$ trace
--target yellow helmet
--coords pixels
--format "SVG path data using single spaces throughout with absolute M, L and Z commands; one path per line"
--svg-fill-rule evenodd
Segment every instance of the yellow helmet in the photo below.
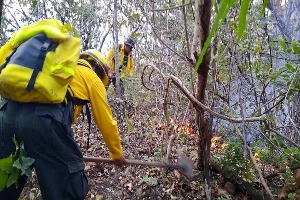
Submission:
M 97 50 L 93 49 L 88 49 L 80 54 L 80 58 L 87 56 L 88 61 L 89 60 L 92 60 L 97 63 L 98 67 L 99 66 L 100 71 L 101 72 L 96 74 L 99 76 L 99 74 L 100 74 L 100 78 L 104 85 L 107 85 L 108 83 L 108 71 L 109 69 L 106 64 L 106 60 L 104 56 Z M 95 72 L 99 71 L 95 69 Z

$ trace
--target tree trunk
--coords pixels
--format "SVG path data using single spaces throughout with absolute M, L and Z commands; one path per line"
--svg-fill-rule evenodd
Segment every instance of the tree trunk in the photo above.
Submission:
M 114 0 L 114 18 L 113 22 L 114 26 L 114 38 L 116 42 L 116 47 L 114 59 L 115 59 L 115 64 L 116 82 L 116 93 L 118 98 L 121 98 L 120 80 L 119 65 L 119 52 L 118 45 L 119 47 L 118 36 L 118 23 L 117 19 L 118 11 L 118 1 L 116 0 Z M 121 112 L 119 115 L 120 116 Z
M 3 8 L 4 0 L 0 0 L 0 26 L 1 28 L 2 16 L 2 12 Z
M 198 160 L 197 166 L 199 170 L 204 171 L 205 176 L 206 192 L 206 199 L 211 199 L 210 172 L 210 157 L 211 135 L 211 115 L 200 108 L 200 112 L 197 112 L 196 118 L 199 129 L 199 133 Z M 193 43 L 196 44 L 195 41 L 199 41 L 196 43 L 200 44 L 197 49 L 194 47 L 195 50 L 193 52 L 195 59 L 198 59 L 199 53 L 202 49 L 206 40 L 209 35 L 210 27 L 211 7 L 212 3 L 211 0 L 195 0 L 195 29 L 199 30 L 195 30 L 194 41 Z M 200 65 L 197 74 L 198 77 L 197 81 L 196 98 L 205 105 L 205 93 L 211 56 L 211 48 L 209 47 L 206 52 L 204 56 L 203 61 Z
M 200 170 L 204 170 L 204 166 L 206 161 L 205 157 L 209 157 L 209 152 L 211 151 L 206 152 L 207 145 L 209 145 L 208 151 L 210 148 L 211 131 L 210 124 L 210 114 L 204 112 L 204 110 L 200 109 L 200 112 L 197 113 L 197 123 L 199 126 L 199 142 L 198 157 L 199 155 L 198 168 Z M 202 49 L 207 38 L 209 34 L 210 23 L 211 7 L 211 0 L 203 0 L 201 1 L 196 1 L 195 14 L 197 11 L 200 18 L 200 32 L 199 36 L 200 42 L 200 48 Z M 205 92 L 207 83 L 209 67 L 211 55 L 211 50 L 209 46 L 204 56 L 202 64 L 201 63 L 197 72 L 198 77 L 197 82 L 197 86 L 196 97 L 201 103 L 205 103 Z M 197 59 L 199 54 L 200 53 L 194 52 L 194 55 Z

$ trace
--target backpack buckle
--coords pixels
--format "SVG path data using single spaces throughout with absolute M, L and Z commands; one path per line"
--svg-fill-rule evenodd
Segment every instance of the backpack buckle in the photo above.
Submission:
M 52 40 L 48 38 L 43 44 L 41 47 L 42 52 L 43 51 L 47 51 L 52 42 Z

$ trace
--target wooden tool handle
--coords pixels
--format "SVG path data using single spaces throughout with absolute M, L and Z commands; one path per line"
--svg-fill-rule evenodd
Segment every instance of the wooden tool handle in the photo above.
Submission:
M 126 159 L 127 163 L 127 164 L 134 165 L 143 165 L 148 166 L 165 167 L 172 167 L 168 165 L 164 163 L 158 162 L 149 162 L 137 160 L 132 160 Z M 114 160 L 108 158 L 92 157 L 83 157 L 84 161 L 87 162 L 105 163 L 114 163 Z

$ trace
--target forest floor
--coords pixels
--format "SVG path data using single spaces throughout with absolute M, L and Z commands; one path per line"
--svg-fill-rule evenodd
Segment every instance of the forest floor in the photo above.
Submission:
M 193 172 L 196 176 L 191 179 L 188 178 L 178 170 L 172 170 L 156 167 L 133 165 L 129 165 L 125 167 L 119 168 L 111 164 L 103 163 L 98 164 L 91 162 L 86 162 L 85 172 L 88 179 L 90 188 L 85 200 L 92 200 L 111 199 L 111 200 L 136 199 L 206 199 L 205 194 L 206 186 L 203 180 L 203 175 L 196 170 L 197 156 L 197 132 L 190 126 L 189 133 L 184 138 L 178 137 L 174 140 L 170 162 L 175 163 L 178 161 L 178 155 L 183 153 L 191 159 L 193 163 Z M 118 125 L 122 142 L 125 158 L 146 161 L 163 161 L 163 157 L 165 150 L 163 143 L 164 139 L 164 124 L 162 120 L 156 120 L 155 109 L 151 103 L 144 98 L 139 98 L 142 100 L 138 103 L 131 100 L 127 101 L 123 119 L 118 119 Z M 86 148 L 87 143 L 88 127 L 87 122 L 80 119 L 73 127 L 75 138 L 82 149 L 84 156 L 109 158 L 109 154 L 101 135 L 98 130 L 94 122 L 92 122 L 90 138 L 90 148 Z M 212 200 L 251 200 L 251 198 L 237 189 L 224 177 L 219 174 L 212 172 L 211 188 Z M 21 195 L 21 200 L 27 200 L 42 199 L 36 177 L 34 174 L 33 179 L 28 181 Z M 108 100 L 114 114 L 116 116 L 118 105 L 110 96 Z M 150 110 L 154 115 L 149 115 Z
M 163 168 L 134 165 L 130 165 L 120 168 L 111 164 L 86 162 L 85 172 L 88 179 L 90 188 L 85 200 L 94 200 L 109 199 L 113 200 L 122 199 L 205 199 L 205 183 L 197 176 L 191 180 L 179 171 L 175 170 L 167 170 Z M 159 127 L 156 131 L 156 135 L 149 136 L 147 137 L 139 132 L 125 131 L 129 129 L 125 123 L 119 123 L 119 127 L 125 156 L 128 159 L 134 159 L 146 161 L 159 161 L 157 159 L 161 153 L 161 143 L 160 138 L 163 131 Z M 109 154 L 101 135 L 93 122 L 90 138 L 90 147 L 86 149 L 88 131 L 86 122 L 78 122 L 73 128 L 76 140 L 81 147 L 85 156 L 94 157 L 100 157 L 109 158 Z M 249 200 L 251 199 L 241 192 L 237 190 L 231 194 L 225 188 L 226 179 L 218 174 L 213 174 L 212 178 L 212 199 L 221 200 Z M 21 200 L 38 199 L 42 199 L 39 189 L 38 183 L 35 174 L 32 179 L 28 181 L 21 196 Z M 190 134 L 186 139 L 185 145 L 178 144 L 174 143 L 174 149 L 175 153 L 179 149 L 189 152 L 189 157 L 196 163 L 196 154 L 191 149 L 197 145 L 197 139 L 195 134 Z M 139 120 L 132 114 L 132 119 L 140 127 Z M 193 173 L 197 175 L 196 164 L 194 164 L 193 168 Z M 178 159 L 174 154 L 173 162 L 176 163 Z
M 205 199 L 205 184 L 198 174 L 197 170 L 195 169 L 196 165 L 193 166 L 193 172 L 196 176 L 190 179 L 179 171 L 175 170 L 167 170 L 163 168 L 134 165 L 130 165 L 120 168 L 111 164 L 103 163 L 98 164 L 91 162 L 86 162 L 85 172 L 88 179 L 90 188 L 85 200 L 96 200 L 151 199 Z M 121 134 L 122 141 L 127 140 L 123 144 L 124 151 L 126 159 L 134 159 L 146 161 L 158 161 L 156 152 L 152 149 L 160 149 L 161 142 L 157 138 L 153 137 L 151 141 L 137 133 L 133 133 L 127 134 L 123 131 L 126 127 L 121 123 L 119 127 Z M 76 139 L 81 146 L 85 156 L 94 157 L 100 157 L 109 158 L 108 151 L 101 137 L 101 134 L 95 133 L 95 125 L 90 136 L 90 148 L 86 149 L 87 136 L 86 123 L 79 124 L 73 126 L 75 134 L 77 131 Z M 217 200 L 251 200 L 251 198 L 237 190 L 235 191 L 225 186 L 226 182 L 225 178 L 218 174 L 212 174 L 212 199 Z M 27 200 L 42 199 L 39 189 L 38 183 L 35 174 L 33 179 L 29 180 L 26 185 L 21 196 L 21 200 Z M 189 139 L 190 146 L 195 146 L 196 139 L 194 136 Z M 174 154 L 174 164 L 178 160 Z M 175 145 L 175 149 L 180 146 Z M 193 160 L 195 164 L 197 160 Z

